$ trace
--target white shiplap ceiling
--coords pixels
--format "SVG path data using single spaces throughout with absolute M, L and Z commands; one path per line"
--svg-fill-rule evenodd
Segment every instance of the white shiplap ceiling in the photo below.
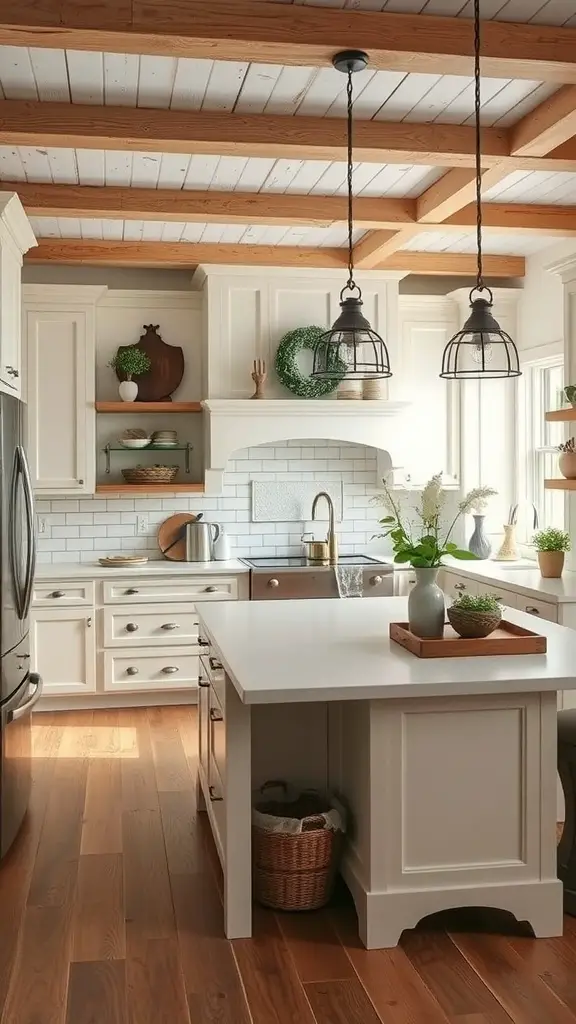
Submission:
M 476 233 L 470 230 L 460 233 L 452 231 L 443 233 L 439 228 L 438 232 L 429 232 L 423 233 L 412 239 L 401 248 L 412 251 L 464 253 L 471 254 L 476 253 Z M 483 249 L 485 253 L 499 255 L 528 255 L 549 247 L 558 242 L 557 237 L 548 237 L 536 235 L 494 234 L 486 231 L 483 242 Z
M 516 22 L 530 22 L 547 25 L 576 25 L 576 6 L 572 0 L 481 0 L 481 17 L 485 20 L 496 20 Z M 270 0 L 277 3 L 291 3 L 303 5 L 402 13 L 418 13 L 441 16 L 473 17 L 473 0 Z

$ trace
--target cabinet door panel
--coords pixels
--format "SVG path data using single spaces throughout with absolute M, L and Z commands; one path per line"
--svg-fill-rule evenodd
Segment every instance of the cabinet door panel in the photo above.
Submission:
M 2 279 L 2 301 L 0 311 L 0 336 L 1 340 L 0 363 L 0 390 L 21 398 L 21 282 L 22 258 L 9 246 L 3 245 L 0 249 L 0 275 Z
M 81 608 L 65 609 L 39 609 L 33 613 L 31 632 L 31 655 L 33 667 L 44 679 L 44 693 L 54 695 L 92 693 L 96 690 L 96 678 L 95 663 L 96 659 L 95 630 L 93 624 L 93 613 Z
M 478 584 L 473 580 L 463 577 L 451 572 L 445 572 L 443 588 L 445 593 L 450 600 L 453 600 L 465 593 L 471 595 L 478 593 Z
M 27 342 L 28 386 L 28 447 L 33 484 L 37 492 L 64 494 L 93 493 L 95 476 L 94 383 L 94 337 L 91 311 L 58 309 L 43 310 L 26 308 L 25 315 Z

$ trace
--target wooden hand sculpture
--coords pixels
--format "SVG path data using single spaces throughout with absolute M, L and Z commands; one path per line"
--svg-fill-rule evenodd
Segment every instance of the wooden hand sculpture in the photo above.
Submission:
M 267 378 L 266 365 L 264 360 L 256 359 L 253 364 L 254 369 L 251 376 L 256 385 L 256 392 L 250 397 L 253 399 L 261 399 L 264 397 L 263 390 L 263 386 Z

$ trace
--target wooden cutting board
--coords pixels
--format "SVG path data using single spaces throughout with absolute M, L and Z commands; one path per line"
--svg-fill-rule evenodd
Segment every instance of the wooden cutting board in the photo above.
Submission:
M 186 552 L 186 544 L 184 535 L 169 551 L 167 550 L 176 538 L 179 532 L 185 524 L 196 521 L 196 515 L 187 513 L 179 513 L 171 516 L 160 525 L 157 536 L 158 543 L 160 550 L 168 560 L 179 561 L 184 561 Z

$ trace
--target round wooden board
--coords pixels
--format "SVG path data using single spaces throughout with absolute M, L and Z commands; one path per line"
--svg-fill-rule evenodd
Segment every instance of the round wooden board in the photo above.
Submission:
M 195 521 L 196 517 L 194 514 L 184 513 L 179 513 L 171 516 L 160 525 L 157 536 L 158 543 L 160 550 L 163 554 L 175 539 L 179 531 L 187 523 Z M 186 546 L 185 537 L 182 538 L 164 557 L 169 560 L 180 561 L 185 561 Z

